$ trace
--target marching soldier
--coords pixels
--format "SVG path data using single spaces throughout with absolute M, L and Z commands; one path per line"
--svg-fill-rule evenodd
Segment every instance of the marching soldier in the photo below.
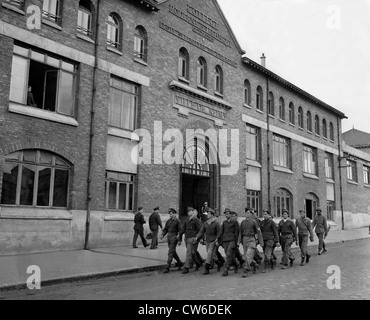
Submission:
M 316 212 L 317 212 L 316 216 L 314 218 L 312 228 L 315 229 L 316 234 L 319 240 L 318 255 L 320 255 L 325 252 L 326 252 L 326 248 L 324 252 L 325 243 L 324 240 L 326 238 L 328 231 L 326 218 L 322 215 L 322 210 L 321 208 L 317 208 Z
M 204 274 L 205 275 L 209 274 L 210 268 L 214 261 L 220 268 L 223 264 L 218 259 L 216 253 L 217 248 L 216 245 L 217 236 L 220 232 L 221 226 L 218 220 L 215 216 L 215 212 L 213 209 L 207 208 L 208 212 L 207 213 L 208 220 L 203 224 L 200 231 L 194 240 L 194 244 L 198 243 L 205 235 L 206 243 L 207 256 Z
M 259 242 L 262 247 L 264 243 L 260 227 L 252 215 L 251 209 L 247 208 L 246 210 L 246 218 L 241 224 L 239 237 L 238 242 L 243 244 L 244 252 L 244 256 L 245 260 L 243 277 L 244 278 L 248 277 L 248 272 L 250 272 L 252 266 L 255 273 L 256 263 L 254 257 L 257 244 L 256 241 L 256 235 L 258 236 Z
M 158 238 L 159 226 L 162 230 L 163 228 L 161 219 L 159 215 L 159 207 L 157 207 L 153 209 L 155 211 L 150 215 L 149 220 L 149 226 L 153 236 L 150 249 L 152 249 L 153 250 L 158 248 Z
M 296 219 L 296 228 L 298 228 L 298 232 L 299 244 L 301 251 L 301 262 L 300 266 L 304 266 L 305 262 L 309 264 L 310 256 L 308 252 L 308 236 L 310 236 L 310 241 L 313 243 L 314 239 L 313 231 L 310 219 L 306 217 L 306 213 L 305 210 L 300 210 L 300 219 Z
M 238 239 L 239 231 L 239 226 L 238 222 L 231 219 L 231 209 L 225 209 L 225 215 L 227 220 L 223 222 L 221 229 L 217 237 L 217 244 L 222 241 L 222 243 L 226 256 L 225 270 L 222 276 L 228 276 L 228 271 L 233 263 L 234 265 L 235 257 L 235 251 Z M 236 268 L 235 273 L 239 270 Z
M 178 270 L 180 271 L 183 264 L 178 255 L 176 251 L 176 248 L 179 242 L 180 246 L 181 244 L 178 240 L 178 235 L 181 230 L 181 224 L 180 220 L 176 217 L 177 211 L 171 207 L 169 210 L 170 219 L 166 223 L 165 227 L 162 232 L 161 241 L 167 234 L 168 248 L 169 246 L 168 256 L 167 267 L 163 273 L 169 273 L 172 264 L 172 260 L 175 259 L 177 263 Z
M 283 256 L 282 261 L 283 266 L 282 269 L 287 269 L 288 265 L 288 257 L 290 261 L 290 265 L 292 268 L 295 258 L 291 251 L 291 247 L 294 241 L 298 245 L 296 228 L 292 220 L 289 219 L 289 213 L 286 209 L 283 212 L 283 219 L 279 223 L 278 229 L 278 233 L 280 237 L 280 241 L 283 252 Z
M 138 210 L 138 211 L 134 218 L 134 224 L 135 222 L 134 228 L 133 247 L 134 248 L 138 248 L 136 244 L 137 244 L 137 239 L 139 235 L 140 237 L 144 247 L 146 248 L 148 245 L 146 240 L 144 236 L 144 229 L 143 225 L 146 223 L 145 219 L 143 215 L 143 207 L 139 207 Z
M 258 249 L 256 245 L 254 260 L 258 263 L 256 264 L 260 265 L 263 259 L 263 258 Z M 257 217 L 254 209 L 250 209 L 251 215 L 251 216 L 257 223 L 260 228 L 261 228 L 261 220 Z M 261 247 L 263 247 L 262 244 Z M 257 244 L 258 246 L 258 243 Z
M 245 261 L 239 249 L 239 246 L 236 246 L 235 252 L 235 256 L 237 260 L 238 260 L 241 267 L 244 265 Z M 232 211 L 231 214 L 233 216 L 230 218 L 238 222 L 238 214 L 236 212 Z M 235 264 L 237 263 L 236 261 Z
M 263 273 L 267 272 L 269 268 L 274 269 L 274 261 L 272 257 L 272 252 L 273 254 L 274 247 L 278 246 L 279 242 L 278 232 L 278 228 L 272 218 L 272 214 L 266 210 L 264 213 L 264 219 L 261 223 L 261 230 L 263 238 L 264 244 L 263 249 L 265 257 L 264 258 L 264 268 Z

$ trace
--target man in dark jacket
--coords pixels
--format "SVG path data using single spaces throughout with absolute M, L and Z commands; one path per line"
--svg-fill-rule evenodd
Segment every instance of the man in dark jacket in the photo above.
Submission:
M 231 218 L 231 209 L 225 209 L 225 215 L 227 220 L 223 222 L 221 229 L 217 238 L 217 245 L 222 242 L 223 247 L 225 251 L 226 257 L 225 270 L 222 276 L 228 276 L 228 271 L 231 265 L 235 263 L 235 249 L 237 244 L 239 233 L 239 223 Z M 237 269 L 234 270 L 237 272 Z
M 295 258 L 291 251 L 291 247 L 294 241 L 298 245 L 297 235 L 296 228 L 292 220 L 289 219 L 289 213 L 286 209 L 283 212 L 283 219 L 279 223 L 278 229 L 278 233 L 280 237 L 280 241 L 283 252 L 283 256 L 282 261 L 283 266 L 282 269 L 287 269 L 288 265 L 288 257 L 290 261 L 290 265 L 292 268 Z
M 267 273 L 270 268 L 273 268 L 273 264 L 274 262 L 272 256 L 273 251 L 275 246 L 278 246 L 279 242 L 278 232 L 278 228 L 274 221 L 271 213 L 267 209 L 264 213 L 264 219 L 261 223 L 261 230 L 263 238 L 264 244 L 263 248 L 264 254 L 264 268 L 263 273 Z
M 318 255 L 320 255 L 325 252 L 326 252 L 326 248 L 324 251 L 325 244 L 324 239 L 326 238 L 328 231 L 326 218 L 322 215 L 322 210 L 321 208 L 317 208 L 316 212 L 317 212 L 316 216 L 314 218 L 312 227 L 315 229 L 316 234 L 319 240 Z
M 310 241 L 313 242 L 314 238 L 312 226 L 310 219 L 306 217 L 306 213 L 304 210 L 300 210 L 300 218 L 296 220 L 296 228 L 298 228 L 298 232 L 299 244 L 301 251 L 301 266 L 304 266 L 305 262 L 308 263 L 310 258 L 310 256 L 308 252 L 308 238 L 310 235 Z
M 179 271 L 183 265 L 176 251 L 176 248 L 178 244 L 178 236 L 181 230 L 181 224 L 180 220 L 176 217 L 177 211 L 171 207 L 169 210 L 170 219 L 167 221 L 162 233 L 161 240 L 167 235 L 167 240 L 169 249 L 168 254 L 167 268 L 165 269 L 164 273 L 169 273 L 174 258 L 176 260 Z
M 179 242 L 182 243 L 182 237 L 185 233 L 185 242 L 187 250 L 184 271 L 183 269 L 182 274 L 187 274 L 191 268 L 194 262 L 194 256 L 197 255 L 197 251 L 198 243 L 194 244 L 194 240 L 198 234 L 201 229 L 202 225 L 201 221 L 197 218 L 198 212 L 194 208 L 189 208 L 188 212 L 188 216 L 184 223 L 181 231 L 179 235 Z M 200 269 L 201 264 L 196 263 L 196 270 Z
M 137 248 L 137 244 L 136 246 L 138 236 L 140 236 L 142 242 L 144 247 L 147 247 L 148 245 L 146 240 L 144 236 L 144 228 L 143 226 L 146 222 L 143 215 L 143 207 L 139 207 L 137 212 L 134 218 L 134 224 L 135 222 L 134 229 L 133 246 L 133 248 Z
M 158 245 L 158 238 L 159 226 L 162 230 L 163 229 L 161 219 L 159 213 L 159 207 L 157 207 L 153 209 L 155 211 L 150 215 L 149 220 L 149 226 L 152 233 L 152 240 L 150 249 L 157 249 Z
M 210 268 L 212 263 L 215 262 L 219 267 L 222 263 L 218 259 L 216 252 L 217 247 L 216 246 L 217 235 L 220 233 L 221 226 L 218 220 L 215 216 L 215 212 L 213 209 L 207 208 L 207 215 L 208 221 L 204 222 L 200 231 L 194 240 L 194 244 L 198 243 L 202 239 L 205 237 L 206 244 L 207 256 L 204 274 L 205 275 L 209 274 Z

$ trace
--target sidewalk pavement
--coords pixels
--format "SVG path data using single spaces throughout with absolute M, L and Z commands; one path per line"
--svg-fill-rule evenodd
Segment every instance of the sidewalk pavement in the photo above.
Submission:
M 131 273 L 137 273 L 164 269 L 166 265 L 168 248 L 166 244 L 160 244 L 157 250 L 144 249 L 139 241 L 139 249 L 134 249 L 128 246 L 122 247 L 94 249 L 88 251 L 82 250 L 32 254 L 27 255 L 7 256 L 0 256 L 0 291 L 4 291 L 14 289 L 26 288 L 27 279 L 35 272 L 31 270 L 27 273 L 28 266 L 36 266 L 40 267 L 41 275 L 41 286 L 91 279 L 95 279 Z M 338 243 L 363 239 L 370 239 L 369 228 L 339 231 L 331 231 L 326 241 L 327 245 Z M 184 241 L 177 251 L 181 259 L 185 259 L 186 251 Z M 199 251 L 203 258 L 206 256 L 205 246 L 199 245 Z M 310 247 L 315 246 L 310 250 L 315 253 L 318 241 L 315 235 L 315 243 L 309 243 Z M 300 250 L 293 244 L 293 250 Z M 276 251 L 282 251 L 279 247 Z M 224 255 L 223 250 L 219 251 Z

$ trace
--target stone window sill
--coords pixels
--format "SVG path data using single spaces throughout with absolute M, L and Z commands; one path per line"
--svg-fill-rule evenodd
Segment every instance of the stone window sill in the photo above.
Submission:
M 220 93 L 216 91 L 215 93 L 214 91 L 214 95 L 220 97 L 222 100 L 224 98 L 223 94 Z
M 78 33 L 77 34 L 77 38 L 81 39 L 82 40 L 86 41 L 90 43 L 95 44 L 95 41 L 89 37 L 85 35 Z
M 179 76 L 179 81 L 184 82 L 188 84 L 190 84 L 190 81 L 187 79 L 183 77 Z
M 134 62 L 138 63 L 144 66 L 148 66 L 148 63 L 143 60 L 138 58 L 134 58 Z
M 245 107 L 249 109 L 251 109 L 253 108 L 249 105 L 245 103 L 243 104 L 244 106 Z
M 3 2 L 2 5 L 2 7 L 6 8 L 20 14 L 25 15 L 25 11 L 20 9 L 20 8 L 8 3 Z
M 139 142 L 140 139 L 139 138 L 137 134 L 131 131 L 121 129 L 113 127 L 109 127 L 108 130 L 108 135 L 114 136 L 131 140 Z
M 7 206 L 0 206 L 0 219 L 15 220 L 64 220 L 68 221 L 72 220 L 72 215 L 70 211 L 66 209 L 41 208 L 39 207 L 29 207 Z
M 283 172 L 284 173 L 293 174 L 293 171 L 288 168 L 278 166 L 274 165 L 273 167 L 275 171 Z
M 295 127 L 296 127 L 296 125 L 292 123 L 289 123 L 290 126 Z
M 202 85 L 198 84 L 197 87 L 199 89 L 206 92 L 208 91 L 208 89 Z
M 62 31 L 63 30 L 61 26 L 56 23 L 53 22 L 44 18 L 42 19 L 42 23 L 51 27 L 60 31 Z
M 331 184 L 335 184 L 335 181 L 333 179 L 329 178 L 328 179 L 327 177 L 326 182 Z
M 116 48 L 110 47 L 112 46 L 107 46 L 107 50 L 121 56 L 123 55 L 121 51 L 120 51 Z
M 279 119 L 280 122 L 285 123 L 286 123 L 286 121 L 282 119 Z
M 264 114 L 264 112 L 259 109 L 256 109 L 257 112 L 261 114 Z
M 246 159 L 246 165 L 249 166 L 255 167 L 262 168 L 262 165 L 260 164 L 261 163 L 255 160 Z
M 273 115 L 269 115 L 269 118 L 275 119 L 275 116 Z
M 359 185 L 358 182 L 356 182 L 351 180 L 347 180 L 348 184 L 351 184 L 357 186 Z
M 365 189 L 366 188 L 369 188 L 370 190 L 370 185 L 368 184 L 364 184 Z
M 310 179 L 316 180 L 320 180 L 318 176 L 313 174 L 305 173 L 303 173 L 303 176 Z

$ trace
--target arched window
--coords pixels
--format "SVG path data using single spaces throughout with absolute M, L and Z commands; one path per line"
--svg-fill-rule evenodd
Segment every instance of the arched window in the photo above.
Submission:
M 335 137 L 334 132 L 334 126 L 332 122 L 330 124 L 330 130 L 329 128 L 330 132 L 330 140 L 334 142 Z
M 283 98 L 281 97 L 279 100 L 279 114 L 280 120 L 286 121 L 285 120 L 285 102 Z
M 293 200 L 292 195 L 288 190 L 284 189 L 278 189 L 274 197 L 275 207 L 275 211 L 276 217 L 282 217 L 282 214 L 284 210 L 288 210 L 291 219 L 292 218 L 293 218 L 291 214 L 292 214 L 293 210 L 292 206 Z
M 308 111 L 307 114 L 307 128 L 308 132 L 312 132 L 312 116 L 310 111 Z
M 320 122 L 319 117 L 317 114 L 315 117 L 315 133 L 318 135 L 320 135 Z
M 202 57 L 201 56 L 198 60 L 197 70 L 198 84 L 199 85 L 205 87 L 207 87 L 207 65 L 206 60 Z
M 61 1 L 59 0 L 43 0 L 43 4 L 42 15 L 43 18 L 59 24 L 61 23 L 61 18 L 60 14 L 61 10 L 60 5 L 61 7 Z
M 216 74 L 215 79 L 215 91 L 220 94 L 223 94 L 223 71 L 221 67 L 222 66 L 217 65 L 215 71 Z
M 70 165 L 60 157 L 50 152 L 39 150 L 23 150 L 6 156 L 3 178 L 1 204 L 17 206 L 43 207 L 66 208 L 68 204 L 68 193 L 69 185 Z
M 289 120 L 290 124 L 296 125 L 295 124 L 295 108 L 293 103 L 291 102 L 289 105 Z
M 251 104 L 251 86 L 249 81 L 247 80 L 245 80 L 244 85 L 244 104 L 248 105 L 249 107 Z
M 121 22 L 119 16 L 113 13 L 111 14 L 110 14 L 106 23 L 107 25 L 107 45 L 116 49 L 120 49 L 121 47 Z
M 203 140 L 200 138 L 194 138 L 193 142 L 188 144 L 184 152 L 182 167 L 182 173 L 194 175 L 210 177 L 212 172 L 212 167 L 209 160 L 209 142 L 207 139 Z
M 268 98 L 269 96 L 268 105 L 268 109 L 269 115 L 274 116 L 275 116 L 275 109 L 274 100 L 274 96 L 272 92 L 269 92 Z
M 188 52 L 185 48 L 181 48 L 179 52 L 179 56 L 178 73 L 180 78 L 183 78 L 189 80 L 189 56 Z
M 304 127 L 304 115 L 303 108 L 301 107 L 299 107 L 298 114 L 298 123 L 299 127 L 303 129 Z
M 261 86 L 259 86 L 257 87 L 256 96 L 256 106 L 257 110 L 259 110 L 263 112 L 264 111 L 263 104 L 263 90 Z
M 94 8 L 92 4 L 89 0 L 81 0 L 79 3 L 78 15 L 77 30 L 80 33 L 89 37 L 93 37 L 93 14 Z
M 141 26 L 137 26 L 135 30 L 134 45 L 134 55 L 135 57 L 144 61 L 147 61 L 147 53 L 148 49 L 147 42 L 148 44 L 147 34 L 146 30 Z
M 323 133 L 323 136 L 326 140 L 328 136 L 327 127 L 327 123 L 325 119 L 323 119 L 322 129 Z

